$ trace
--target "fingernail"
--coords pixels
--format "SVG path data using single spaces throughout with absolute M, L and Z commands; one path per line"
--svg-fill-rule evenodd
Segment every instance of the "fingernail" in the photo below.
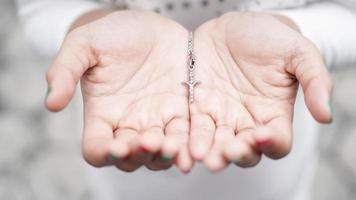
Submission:
M 333 119 L 333 105 L 331 97 L 328 102 L 328 104 L 331 115 L 330 123 L 332 123 Z
M 272 144 L 271 140 L 267 139 L 265 140 L 257 141 L 258 145 L 265 146 L 266 147 Z
M 109 154 L 108 159 L 109 161 L 113 161 L 118 160 L 118 157 L 115 156 L 111 154 Z
M 267 152 L 272 152 L 274 151 L 274 147 L 272 141 L 269 139 L 265 140 L 257 141 L 258 147 L 259 145 L 260 150 L 266 153 Z
M 149 156 L 153 153 L 147 148 L 142 146 L 141 148 L 140 146 L 139 156 L 140 156 L 144 158 Z
M 172 157 L 170 156 L 165 155 L 161 155 L 160 158 L 160 160 L 164 162 L 168 162 L 172 160 Z
M 47 88 L 46 97 L 46 99 L 49 95 L 51 91 L 51 87 L 49 85 Z
M 141 146 L 140 149 L 140 151 L 146 153 L 150 153 L 151 152 L 148 148 Z

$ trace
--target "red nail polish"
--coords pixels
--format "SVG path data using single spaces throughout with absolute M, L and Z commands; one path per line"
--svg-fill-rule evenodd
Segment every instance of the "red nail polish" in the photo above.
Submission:
M 264 139 L 266 140 L 257 141 L 258 145 L 264 146 L 268 146 L 272 144 L 272 141 L 268 139 Z
M 151 153 L 151 151 L 147 148 L 143 146 L 140 147 L 140 151 L 141 151 L 145 153 Z

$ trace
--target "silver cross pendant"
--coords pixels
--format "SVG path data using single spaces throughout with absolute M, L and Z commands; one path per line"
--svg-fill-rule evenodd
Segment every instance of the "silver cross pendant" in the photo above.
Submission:
M 196 86 L 202 82 L 198 81 L 195 81 L 195 67 L 196 59 L 193 50 L 193 33 L 191 32 L 189 37 L 188 46 L 188 69 L 189 77 L 188 81 L 184 82 L 182 82 L 182 85 L 187 86 L 189 95 L 188 96 L 189 103 L 194 103 L 194 92 L 195 86 Z

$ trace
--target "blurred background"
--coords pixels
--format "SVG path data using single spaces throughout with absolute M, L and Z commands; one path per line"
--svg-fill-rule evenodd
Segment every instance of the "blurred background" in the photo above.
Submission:
M 14 2 L 10 0 L 0 0 L 0 7 L 0 200 L 63 200 L 91 200 L 91 196 L 87 178 L 84 172 L 85 163 L 81 156 L 81 103 L 81 98 L 77 95 L 74 100 L 65 111 L 55 114 L 47 112 L 44 108 L 43 102 L 47 88 L 44 75 L 50 60 L 39 55 L 31 48 L 25 38 L 20 24 L 17 19 Z M 322 127 L 319 147 L 320 163 L 314 186 L 314 200 L 331 200 L 340 199 L 351 200 L 356 199 L 356 87 L 356 63 L 355 66 L 332 72 L 335 83 L 335 90 L 333 99 L 334 111 L 334 121 L 332 125 Z

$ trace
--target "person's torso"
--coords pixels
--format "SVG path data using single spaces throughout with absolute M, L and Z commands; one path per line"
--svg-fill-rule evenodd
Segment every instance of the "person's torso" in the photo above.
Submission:
M 172 200 L 179 199 L 223 199 L 227 200 L 238 199 L 298 199 L 298 195 L 308 195 L 308 189 L 315 165 L 315 146 L 318 137 L 316 133 L 318 127 L 304 105 L 302 96 L 299 97 L 296 103 L 294 126 L 294 142 L 293 151 L 284 159 L 277 161 L 273 161 L 269 159 L 263 159 L 257 167 L 246 170 L 231 166 L 226 170 L 218 174 L 212 174 L 199 164 L 189 175 L 183 176 L 176 169 L 155 173 L 142 169 L 130 174 L 119 172 L 116 168 L 94 169 L 90 168 L 96 188 L 100 185 L 102 190 L 101 195 L 108 196 L 104 199 L 168 199 Z M 112 5 L 125 6 L 130 9 L 151 10 L 173 19 L 185 25 L 189 28 L 193 28 L 207 20 L 218 16 L 226 12 L 235 10 L 240 11 L 257 11 L 273 9 L 300 7 L 312 1 L 310 0 L 196 0 L 100 0 Z M 306 196 L 300 199 L 306 200 Z
M 132 9 L 153 11 L 170 18 L 184 25 L 188 28 L 193 29 L 208 20 L 230 11 L 259 11 L 273 9 L 281 9 L 299 7 L 317 0 L 98 0 L 98 1 L 107 3 L 112 5 L 123 6 Z

